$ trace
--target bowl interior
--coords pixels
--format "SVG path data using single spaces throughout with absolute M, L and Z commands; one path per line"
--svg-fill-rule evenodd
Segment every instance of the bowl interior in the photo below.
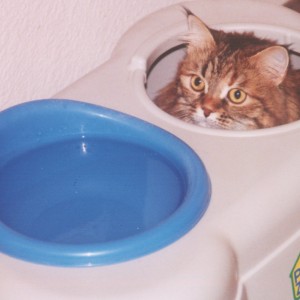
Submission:
M 0 151 L 0 250 L 9 255 L 40 263 L 75 266 L 82 265 L 95 265 L 113 263 L 137 257 L 157 250 L 179 238 L 197 223 L 207 207 L 210 193 L 209 181 L 205 169 L 200 160 L 190 148 L 177 138 L 159 128 L 127 115 L 100 107 L 79 102 L 64 100 L 43 100 L 20 105 L 0 113 L 0 136 L 4 146 Z
M 179 172 L 162 156 L 147 148 L 129 143 L 94 137 L 78 138 L 57 142 L 30 150 L 18 156 L 2 167 L 0 174 L 0 207 L 0 218 L 3 223 L 14 230 L 32 238 L 46 241 L 67 244 L 100 243 L 124 238 L 147 230 L 158 224 L 175 211 L 181 204 L 185 190 L 185 185 Z

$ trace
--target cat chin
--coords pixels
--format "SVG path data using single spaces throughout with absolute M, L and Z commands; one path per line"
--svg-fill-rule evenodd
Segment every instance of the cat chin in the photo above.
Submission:
M 209 117 L 205 117 L 202 109 L 198 109 L 196 113 L 192 116 L 193 124 L 194 124 L 198 126 L 206 128 L 219 129 L 224 129 L 217 121 L 216 117 L 217 117 L 215 113 L 212 113 Z
M 199 114 L 195 114 L 193 117 L 192 122 L 193 124 L 204 128 L 219 129 L 227 130 L 244 131 L 254 129 L 253 124 L 248 124 L 246 121 L 246 124 L 241 122 L 232 122 L 229 124 L 227 123 L 225 127 L 224 124 L 220 124 L 213 115 L 208 117 L 208 118 L 200 116 Z
M 226 127 L 219 124 L 213 121 L 205 119 L 201 120 L 198 120 L 193 122 L 193 124 L 203 128 L 218 129 L 227 130 L 244 131 L 248 130 L 252 130 L 254 129 L 253 127 L 249 127 L 245 125 L 241 124 L 235 124 L 232 126 L 228 126 Z
M 212 120 L 211 120 L 207 118 L 195 117 L 197 118 L 193 118 L 193 124 L 194 124 L 198 126 L 206 128 L 219 129 L 225 129 L 219 125 L 216 121 Z

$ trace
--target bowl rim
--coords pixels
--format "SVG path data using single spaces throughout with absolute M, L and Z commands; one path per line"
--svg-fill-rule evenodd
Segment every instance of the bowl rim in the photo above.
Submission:
M 192 229 L 203 216 L 209 204 L 211 192 L 211 185 L 209 177 L 203 163 L 194 150 L 176 136 L 157 126 L 127 114 L 100 106 L 79 101 L 63 99 L 44 99 L 23 103 L 7 109 L 0 113 L 0 135 L 5 130 L 20 116 L 26 121 L 31 119 L 32 114 L 47 114 L 51 112 L 59 112 L 63 116 L 64 112 L 82 114 L 86 118 L 92 118 L 92 122 L 99 120 L 112 123 L 118 126 L 126 127 L 129 132 L 128 141 L 132 142 L 137 139 L 147 148 L 156 149 L 159 153 L 175 163 L 177 168 L 180 164 L 180 170 L 187 184 L 184 200 L 177 210 L 156 226 L 141 233 L 117 240 L 103 243 L 83 244 L 59 244 L 38 240 L 24 235 L 10 228 L 0 221 L 0 252 L 16 258 L 35 263 L 47 265 L 70 267 L 77 267 L 106 265 L 123 262 L 150 254 L 167 246 L 179 239 Z

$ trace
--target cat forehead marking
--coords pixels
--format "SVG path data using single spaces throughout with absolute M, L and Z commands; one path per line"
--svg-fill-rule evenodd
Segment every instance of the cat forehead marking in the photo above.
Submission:
M 209 92 L 215 97 L 222 99 L 226 98 L 226 97 L 228 93 L 231 88 L 235 87 L 235 83 L 232 82 L 232 74 L 230 73 L 224 78 L 217 78 L 217 80 L 212 84 L 210 86 Z

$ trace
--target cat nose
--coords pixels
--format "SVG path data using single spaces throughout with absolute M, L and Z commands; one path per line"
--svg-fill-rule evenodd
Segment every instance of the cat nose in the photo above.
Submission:
M 210 109 L 203 107 L 202 108 L 204 115 L 206 118 L 209 117 L 212 112 Z

